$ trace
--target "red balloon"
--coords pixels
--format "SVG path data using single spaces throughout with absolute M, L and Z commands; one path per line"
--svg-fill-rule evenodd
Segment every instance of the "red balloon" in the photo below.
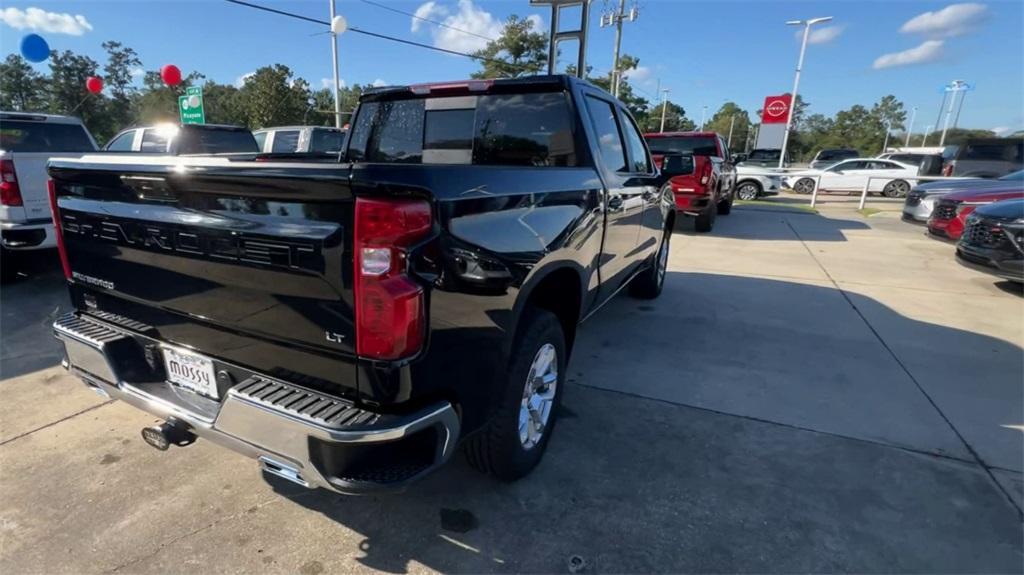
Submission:
M 161 69 L 161 77 L 168 86 L 174 86 L 180 83 L 182 79 L 181 72 L 179 68 L 172 64 L 166 64 Z
M 93 94 L 98 94 L 102 91 L 103 87 L 103 81 L 101 77 L 91 76 L 87 78 L 85 85 L 88 91 Z

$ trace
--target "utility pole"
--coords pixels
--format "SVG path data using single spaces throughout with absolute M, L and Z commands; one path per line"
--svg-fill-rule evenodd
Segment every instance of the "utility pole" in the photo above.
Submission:
M 916 106 L 912 108 L 912 113 L 909 125 L 907 131 L 905 143 L 905 147 L 909 147 L 913 125 L 916 117 L 916 113 L 918 108 Z
M 342 124 L 342 118 L 340 96 L 339 92 L 340 88 L 337 36 L 343 33 L 347 28 L 347 23 L 344 17 L 335 15 L 335 0 L 329 0 L 331 29 L 329 35 L 331 40 L 334 86 L 333 90 L 335 114 L 335 127 L 341 130 Z
M 727 141 L 727 147 L 731 149 L 731 140 L 733 133 L 734 126 L 735 120 L 735 113 L 731 117 L 730 126 Z
M 957 97 L 958 93 L 965 91 L 968 87 L 967 83 L 961 80 L 954 80 L 945 90 L 950 92 L 952 94 L 949 100 L 949 104 L 946 112 L 941 136 L 939 145 L 944 146 L 945 140 L 953 110 Z
M 670 90 L 668 89 L 661 90 L 662 98 L 662 108 L 660 128 L 659 133 L 663 133 L 665 128 L 666 113 L 667 105 L 667 95 Z
M 886 126 L 885 137 L 882 149 L 880 153 L 884 153 L 887 151 L 888 143 L 891 131 L 891 123 L 887 123 Z
M 700 127 L 698 131 L 703 131 L 705 123 L 706 117 L 707 106 L 705 105 L 703 106 L 702 107 L 702 113 Z
M 614 12 L 607 12 L 602 15 L 600 21 L 600 27 L 605 27 L 614 25 L 616 28 L 616 36 L 614 45 L 613 62 L 611 82 L 611 92 L 615 97 L 619 97 L 619 90 L 622 74 L 619 68 L 619 60 L 622 32 L 622 25 L 625 20 L 632 22 L 636 20 L 638 16 L 638 8 L 635 4 L 627 13 L 625 9 L 625 0 L 619 0 L 618 9 Z
M 784 135 L 779 161 L 779 168 L 783 168 L 794 114 L 797 103 L 798 90 L 799 82 L 811 26 L 815 24 L 831 21 L 833 17 L 822 17 L 808 20 L 795 20 L 786 22 L 787 25 L 802 25 L 804 28 L 798 62 L 795 74 L 793 89 L 791 93 L 791 102 Z
M 922 138 L 921 146 L 926 147 L 927 140 L 934 125 L 927 125 L 926 129 Z

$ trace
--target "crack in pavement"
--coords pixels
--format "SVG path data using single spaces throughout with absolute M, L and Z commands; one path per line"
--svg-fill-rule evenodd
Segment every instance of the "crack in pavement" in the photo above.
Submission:
M 28 436 L 40 431 L 51 427 L 78 416 L 108 405 L 109 405 L 117 400 L 111 399 L 89 407 L 38 427 L 15 436 L 0 442 L 0 447 L 14 441 Z
M 1024 510 L 998 480 L 992 472 L 992 467 L 988 465 L 953 423 L 888 343 L 863 314 L 846 292 L 833 277 L 792 225 L 789 220 L 785 219 L 786 224 L 813 260 L 819 267 L 853 310 L 892 358 L 944 421 L 972 456 L 977 464 L 986 472 L 992 482 L 1017 511 L 1020 518 L 1024 519 Z

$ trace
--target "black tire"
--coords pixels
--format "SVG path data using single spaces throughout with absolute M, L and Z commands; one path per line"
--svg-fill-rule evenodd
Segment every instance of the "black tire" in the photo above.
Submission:
M 793 189 L 796 192 L 802 194 L 810 194 L 814 191 L 815 185 L 815 180 L 812 178 L 801 178 L 794 184 Z
M 695 218 L 695 228 L 697 232 L 705 233 L 712 231 L 717 213 L 717 208 L 716 204 L 711 204 Z
M 762 192 L 762 187 L 757 181 L 751 180 L 746 180 L 737 184 L 736 193 L 736 197 L 741 200 L 746 201 L 752 201 L 757 199 Z
M 883 189 L 882 195 L 888 198 L 898 198 L 905 197 L 909 191 L 910 187 L 909 183 L 903 180 L 894 180 L 894 181 L 887 183 Z
M 565 382 L 566 345 L 561 323 L 554 314 L 546 310 L 528 309 L 521 320 L 509 362 L 502 400 L 493 418 L 478 432 L 466 441 L 465 452 L 469 464 L 479 471 L 490 474 L 503 481 L 513 481 L 527 475 L 540 461 L 554 430 Z M 540 351 L 549 344 L 555 349 L 557 370 L 554 393 L 547 421 L 539 439 L 533 446 L 526 447 L 520 437 L 520 411 L 524 401 L 524 391 L 531 368 Z
M 665 230 L 658 250 L 654 255 L 650 266 L 632 280 L 629 287 L 629 293 L 632 297 L 640 299 L 656 299 L 662 291 L 667 270 L 667 261 L 670 249 L 671 230 Z
M 730 215 L 735 196 L 734 188 L 728 191 L 726 198 L 717 203 L 717 213 L 720 215 Z

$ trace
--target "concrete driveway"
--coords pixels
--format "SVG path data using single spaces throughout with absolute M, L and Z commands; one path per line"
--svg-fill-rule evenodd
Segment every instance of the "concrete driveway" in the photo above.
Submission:
M 664 296 L 650 303 L 619 297 L 581 328 L 560 423 L 546 459 L 533 475 L 513 485 L 499 484 L 470 470 L 460 458 L 401 496 L 349 498 L 265 481 L 251 461 L 203 442 L 162 454 L 143 444 L 137 433 L 153 419 L 123 404 L 106 402 L 64 374 L 47 325 L 66 301 L 59 273 L 50 266 L 0 291 L 2 362 L 0 366 L 0 571 L 7 573 L 99 572 L 158 573 L 267 571 L 312 574 L 343 572 L 567 572 L 572 556 L 584 561 L 583 572 L 1021 572 L 1024 559 L 1021 524 L 1024 303 L 1020 290 L 955 264 L 951 246 L 923 237 L 921 230 L 885 214 L 867 219 L 847 209 L 818 215 L 740 207 L 710 234 L 695 234 L 689 221 L 676 235 Z

